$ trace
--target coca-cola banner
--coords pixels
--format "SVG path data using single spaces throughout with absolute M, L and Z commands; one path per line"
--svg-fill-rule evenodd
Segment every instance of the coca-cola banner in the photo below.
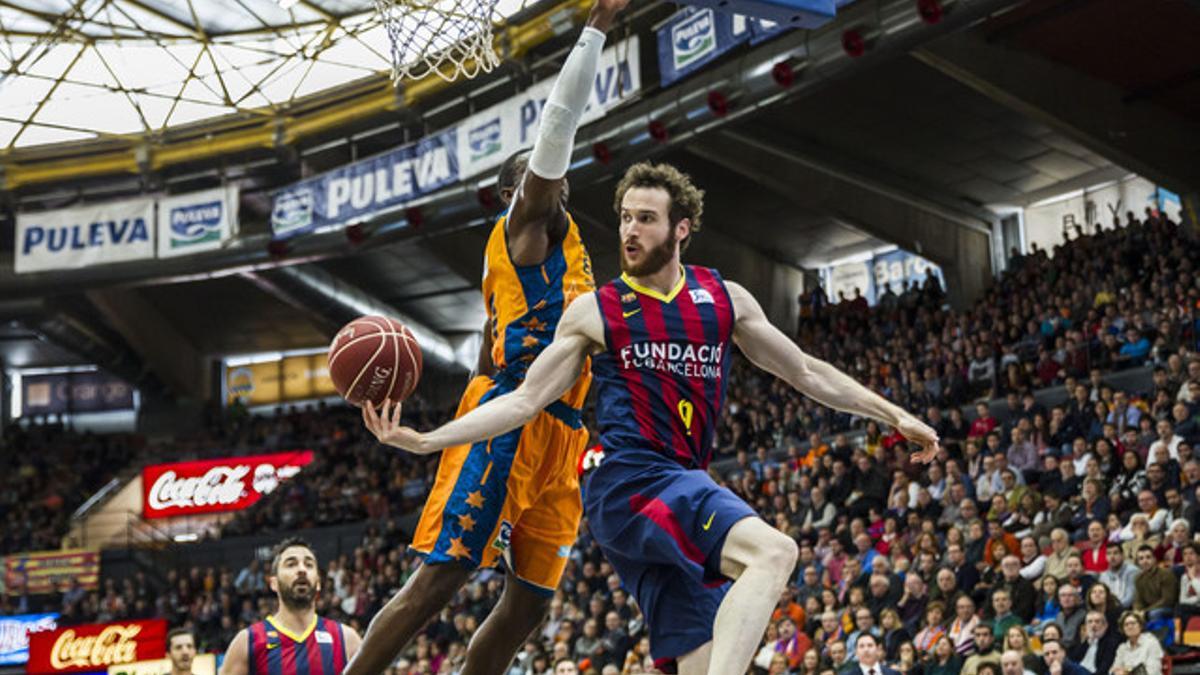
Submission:
M 8 616 L 0 616 L 0 665 L 18 665 L 26 663 L 29 657 L 29 636 L 35 633 L 56 630 L 58 613 L 44 613 Z
M 105 671 L 109 666 L 140 661 L 163 658 L 166 653 L 167 624 L 165 620 L 150 620 L 81 625 L 45 632 L 35 633 L 30 636 L 29 660 L 25 671 L 31 675 Z
M 46 594 L 63 590 L 70 582 L 78 582 L 84 590 L 95 590 L 98 585 L 100 558 L 98 551 L 77 549 L 59 551 L 25 552 L 8 556 L 4 563 L 6 585 L 10 592 L 20 588 L 30 594 Z
M 147 466 L 143 470 L 143 518 L 158 518 L 245 509 L 255 503 L 263 496 L 273 491 L 279 483 L 292 477 L 313 460 L 313 453 L 309 449 L 281 453 Z

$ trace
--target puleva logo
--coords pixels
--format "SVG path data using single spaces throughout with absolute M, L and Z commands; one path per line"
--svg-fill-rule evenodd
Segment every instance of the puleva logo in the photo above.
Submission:
M 671 34 L 673 49 L 674 68 L 679 69 L 689 66 L 716 49 L 716 34 L 714 17 L 712 10 L 705 9 L 696 12 L 673 27 Z
M 468 131 L 468 144 L 472 161 L 477 161 L 501 151 L 501 122 L 499 118 L 495 118 Z
M 219 240 L 221 235 L 221 226 L 224 206 L 222 201 L 219 200 L 170 209 L 170 248 L 179 248 Z
M 281 193 L 275 199 L 271 217 L 272 228 L 276 234 L 284 234 L 292 231 L 305 229 L 311 226 L 313 222 L 313 215 L 314 199 L 311 189 L 306 186 Z

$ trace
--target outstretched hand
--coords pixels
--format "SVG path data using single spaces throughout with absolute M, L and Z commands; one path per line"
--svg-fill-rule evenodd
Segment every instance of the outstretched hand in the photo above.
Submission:
M 610 29 L 616 16 L 628 6 L 630 0 L 597 0 L 592 8 L 588 23 L 590 26 L 606 32 Z
M 939 440 L 935 430 L 912 415 L 905 415 L 897 426 L 900 433 L 907 439 L 922 446 L 920 450 L 910 455 L 913 462 L 921 464 L 926 464 L 934 460 L 939 451 Z
M 423 455 L 428 452 L 423 441 L 423 435 L 413 429 L 401 425 L 401 403 L 385 400 L 377 414 L 373 404 L 368 401 L 363 403 L 362 407 L 364 424 L 378 440 L 382 444 L 388 445 Z

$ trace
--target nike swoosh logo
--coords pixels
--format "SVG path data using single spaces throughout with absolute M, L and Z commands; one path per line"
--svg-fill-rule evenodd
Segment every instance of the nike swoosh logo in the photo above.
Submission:
M 712 524 L 715 517 L 715 510 L 710 516 L 708 520 L 702 527 L 703 531 L 708 531 Z
M 269 650 L 279 647 L 278 643 L 273 644 L 271 643 L 267 643 L 266 645 L 266 649 Z
M 641 311 L 641 307 L 627 312 L 623 312 L 623 318 L 628 318 L 636 314 Z

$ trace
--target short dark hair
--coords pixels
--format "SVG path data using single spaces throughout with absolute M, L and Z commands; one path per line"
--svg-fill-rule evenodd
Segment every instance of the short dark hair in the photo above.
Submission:
M 279 542 L 272 550 L 270 569 L 270 575 L 277 575 L 277 569 L 283 553 L 289 548 L 298 546 L 308 549 L 316 559 L 316 553 L 314 548 L 308 541 L 301 537 L 297 536 L 290 536 Z
M 665 190 L 671 199 L 668 214 L 671 227 L 686 217 L 690 221 L 690 234 L 679 243 L 684 251 L 691 240 L 691 235 L 700 231 L 703 208 L 704 191 L 696 187 L 688 176 L 669 164 L 654 164 L 650 162 L 641 162 L 631 166 L 618 183 L 615 194 L 614 209 L 620 215 L 624 195 L 632 188 L 659 188 Z
M 189 628 L 181 626 L 171 629 L 166 636 L 166 644 L 169 651 L 173 638 L 183 635 L 191 636 L 194 645 L 196 641 L 194 632 Z
M 864 639 L 869 638 L 877 647 L 879 644 L 879 642 L 875 635 L 869 632 L 862 632 L 858 637 L 856 643 L 856 649 L 858 644 Z
M 1154 548 L 1147 544 L 1143 544 L 1137 548 L 1137 553 L 1140 553 L 1144 551 L 1148 552 L 1152 555 L 1154 555 Z
M 522 150 L 513 153 L 503 161 L 497 175 L 497 190 L 515 189 L 525 174 L 528 164 L 529 150 Z

